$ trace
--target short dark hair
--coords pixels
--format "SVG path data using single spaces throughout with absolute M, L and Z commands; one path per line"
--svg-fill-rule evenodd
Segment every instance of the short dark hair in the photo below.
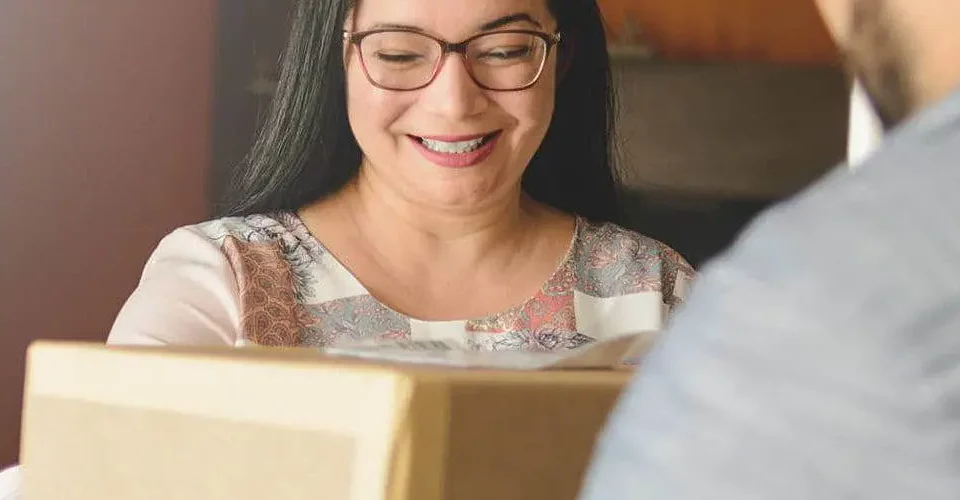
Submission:
M 362 154 L 349 125 L 346 106 L 345 76 L 342 59 L 343 42 L 341 33 L 353 0 L 298 0 L 289 39 L 281 61 L 280 76 L 272 107 L 252 147 L 238 167 L 224 203 L 222 215 L 244 215 L 298 209 L 341 189 L 358 171 Z M 546 0 L 564 38 L 559 47 L 558 74 L 554 114 L 546 136 L 524 173 L 523 188 L 532 198 L 556 208 L 592 220 L 618 222 L 620 218 L 614 129 L 616 104 L 602 18 L 595 0 Z

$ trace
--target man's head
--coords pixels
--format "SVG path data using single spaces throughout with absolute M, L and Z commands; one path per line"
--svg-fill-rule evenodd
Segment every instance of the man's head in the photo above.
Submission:
M 889 130 L 920 109 L 941 99 L 960 85 L 960 0 L 816 0 L 822 13 L 845 57 L 849 69 L 863 84 L 885 128 Z

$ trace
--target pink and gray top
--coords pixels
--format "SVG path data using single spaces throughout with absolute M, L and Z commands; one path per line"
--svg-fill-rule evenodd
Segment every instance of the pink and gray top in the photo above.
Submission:
M 694 272 L 681 256 L 662 243 L 610 223 L 592 223 L 580 217 L 566 257 L 540 290 L 523 302 L 491 316 L 451 321 L 424 321 L 403 314 L 378 301 L 350 271 L 333 256 L 294 213 L 283 213 L 219 219 L 177 229 L 162 240 L 144 269 L 140 284 L 125 304 L 110 334 L 110 343 L 137 344 L 198 344 L 292 346 L 326 346 L 373 340 L 440 340 L 457 342 L 469 349 L 549 350 L 571 348 L 590 341 L 628 333 L 660 330 L 672 307 L 679 303 Z

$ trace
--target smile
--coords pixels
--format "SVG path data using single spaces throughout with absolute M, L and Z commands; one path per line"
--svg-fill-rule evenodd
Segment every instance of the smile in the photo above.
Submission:
M 478 164 L 488 157 L 493 151 L 498 138 L 501 132 L 497 131 L 486 135 L 466 136 L 408 136 L 415 144 L 423 155 L 432 162 L 441 166 L 450 167 L 466 167 Z

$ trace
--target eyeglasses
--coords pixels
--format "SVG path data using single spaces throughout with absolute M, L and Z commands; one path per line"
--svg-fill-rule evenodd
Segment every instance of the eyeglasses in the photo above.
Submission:
M 482 89 L 494 91 L 519 91 L 532 87 L 539 79 L 552 48 L 560 42 L 560 35 L 526 30 L 505 30 L 479 34 L 458 43 L 451 43 L 418 31 L 402 29 L 380 29 L 360 32 L 343 32 L 344 41 L 358 46 L 362 66 L 368 80 L 375 86 L 386 90 L 409 91 L 421 89 L 429 85 L 436 77 L 449 53 L 459 53 L 471 78 Z

